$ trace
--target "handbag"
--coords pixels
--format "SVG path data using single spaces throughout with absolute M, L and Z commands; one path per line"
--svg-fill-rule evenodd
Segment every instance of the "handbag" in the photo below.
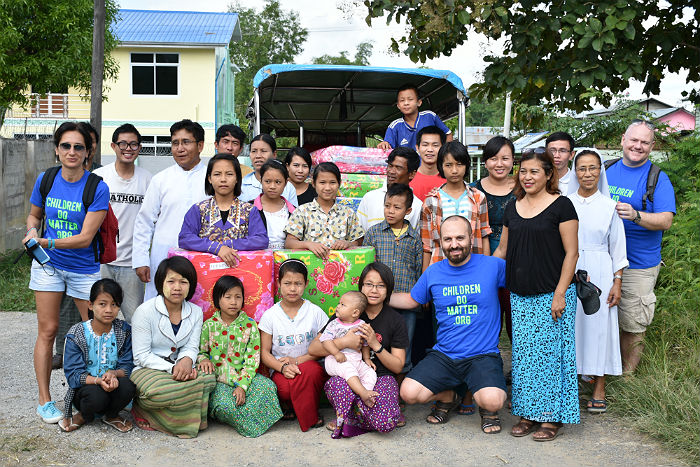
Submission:
M 600 308 L 600 302 L 599 298 L 602 292 L 598 287 L 588 280 L 588 274 L 586 270 L 578 269 L 575 274 L 577 298 L 578 297 L 582 304 L 584 313 L 587 315 L 595 314 Z

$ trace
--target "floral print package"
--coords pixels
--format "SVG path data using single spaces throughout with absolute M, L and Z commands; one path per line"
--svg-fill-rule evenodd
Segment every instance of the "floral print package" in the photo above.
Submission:
M 274 251 L 275 270 L 275 277 L 277 277 L 279 266 L 285 259 L 296 258 L 305 263 L 309 271 L 309 281 L 303 297 L 322 308 L 321 309 L 330 316 L 334 313 L 342 294 L 351 290 L 358 290 L 359 277 L 365 266 L 375 260 L 375 251 L 373 247 L 363 247 L 347 250 L 332 250 L 328 260 L 323 260 L 306 250 L 280 250 Z M 277 302 L 281 297 L 276 297 Z
M 217 256 L 209 253 L 190 251 L 171 247 L 168 256 L 184 256 L 191 261 L 197 272 L 197 287 L 191 302 L 202 308 L 205 320 L 211 317 L 215 311 L 212 296 L 213 287 L 217 280 L 224 275 L 231 275 L 237 277 L 242 281 L 244 288 L 244 304 L 243 311 L 258 323 L 262 314 L 274 304 L 275 284 L 273 279 L 274 269 L 273 253 L 269 250 L 253 251 L 238 251 L 241 261 L 236 267 L 230 268 Z

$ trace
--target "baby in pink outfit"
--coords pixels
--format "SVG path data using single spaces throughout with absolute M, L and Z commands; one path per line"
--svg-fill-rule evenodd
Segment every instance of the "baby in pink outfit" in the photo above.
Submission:
M 349 291 L 342 296 L 336 310 L 336 318 L 327 325 L 320 338 L 325 350 L 330 353 L 325 359 L 325 368 L 328 375 L 342 377 L 347 381 L 348 385 L 363 401 L 369 408 L 374 405 L 378 393 L 373 390 L 377 380 L 376 367 L 370 360 L 370 349 L 365 341 L 363 345 L 361 353 L 354 349 L 348 348 L 339 350 L 332 340 L 344 336 L 349 332 L 355 332 L 359 335 L 358 329 L 365 321 L 358 319 L 368 306 L 367 298 L 361 292 Z

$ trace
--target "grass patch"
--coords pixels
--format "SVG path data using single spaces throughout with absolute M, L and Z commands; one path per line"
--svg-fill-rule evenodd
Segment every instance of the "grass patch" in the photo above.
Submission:
M 696 135 L 681 142 L 676 148 L 669 161 L 661 165 L 676 189 L 677 213 L 672 227 L 664 236 L 662 252 L 663 263 L 655 291 L 657 298 L 655 317 L 646 334 L 642 362 L 633 376 L 616 378 L 611 377 L 607 392 L 612 403 L 610 408 L 614 413 L 629 418 L 636 429 L 660 441 L 671 451 L 692 465 L 700 465 L 700 366 L 700 315 L 698 311 L 698 293 L 700 289 L 700 256 L 698 252 L 700 225 L 700 210 L 697 203 L 700 198 L 699 178 L 700 170 L 700 136 Z
M 20 250 L 10 250 L 0 255 L 0 311 L 36 311 L 34 293 L 28 287 L 30 276 L 31 262 L 28 256 L 23 256 L 16 265 L 13 263 Z

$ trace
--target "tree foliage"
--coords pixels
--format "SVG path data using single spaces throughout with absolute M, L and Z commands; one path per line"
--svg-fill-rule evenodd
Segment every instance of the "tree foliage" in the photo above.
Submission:
M 514 102 L 530 105 L 543 104 L 559 110 L 571 109 L 579 112 L 590 109 L 592 98 L 608 107 L 614 96 L 626 90 L 632 78 L 643 82 L 645 94 L 658 94 L 660 81 L 667 72 L 688 71 L 687 82 L 700 81 L 700 9 L 693 8 L 687 0 L 646 1 L 642 0 L 604 0 L 600 1 L 572 0 L 553 1 L 523 0 L 516 2 L 501 0 L 437 0 L 430 2 L 415 0 L 364 0 L 368 11 L 367 22 L 387 14 L 387 25 L 393 20 L 409 25 L 406 34 L 398 39 L 391 39 L 394 52 L 401 50 L 415 62 L 450 54 L 456 47 L 465 43 L 469 31 L 473 30 L 491 39 L 505 38 L 504 54 L 485 56 L 486 66 L 483 82 L 471 86 L 472 95 L 486 99 L 510 93 Z M 700 91 L 696 89 L 686 94 L 693 102 L 700 103 Z
M 242 34 L 242 41 L 232 43 L 230 47 L 230 57 L 232 62 L 242 70 L 236 75 L 235 86 L 235 105 L 236 113 L 242 120 L 253 91 L 253 79 L 258 70 L 264 66 L 273 63 L 288 63 L 301 53 L 308 34 L 307 30 L 301 26 L 298 13 L 281 9 L 279 0 L 266 0 L 262 10 L 244 7 L 238 2 L 230 5 L 228 11 L 238 13 Z M 245 130 L 247 122 L 243 121 L 242 126 Z
M 27 106 L 29 102 L 27 91 L 43 94 L 50 92 L 64 92 L 70 87 L 77 88 L 81 94 L 88 95 L 91 83 L 91 64 L 93 25 L 93 0 L 0 0 L 0 117 L 13 105 Z M 118 42 L 108 27 L 118 15 L 116 3 L 111 0 L 106 0 L 105 58 L 104 71 L 105 80 L 116 79 L 118 64 L 110 54 Z
M 354 59 L 348 58 L 348 51 L 341 51 L 339 56 L 334 56 L 326 54 L 319 57 L 315 57 L 312 61 L 313 64 L 349 65 L 360 65 L 365 66 L 369 65 L 369 59 L 372 53 L 373 45 L 372 41 L 363 41 L 357 45 L 357 47 Z

